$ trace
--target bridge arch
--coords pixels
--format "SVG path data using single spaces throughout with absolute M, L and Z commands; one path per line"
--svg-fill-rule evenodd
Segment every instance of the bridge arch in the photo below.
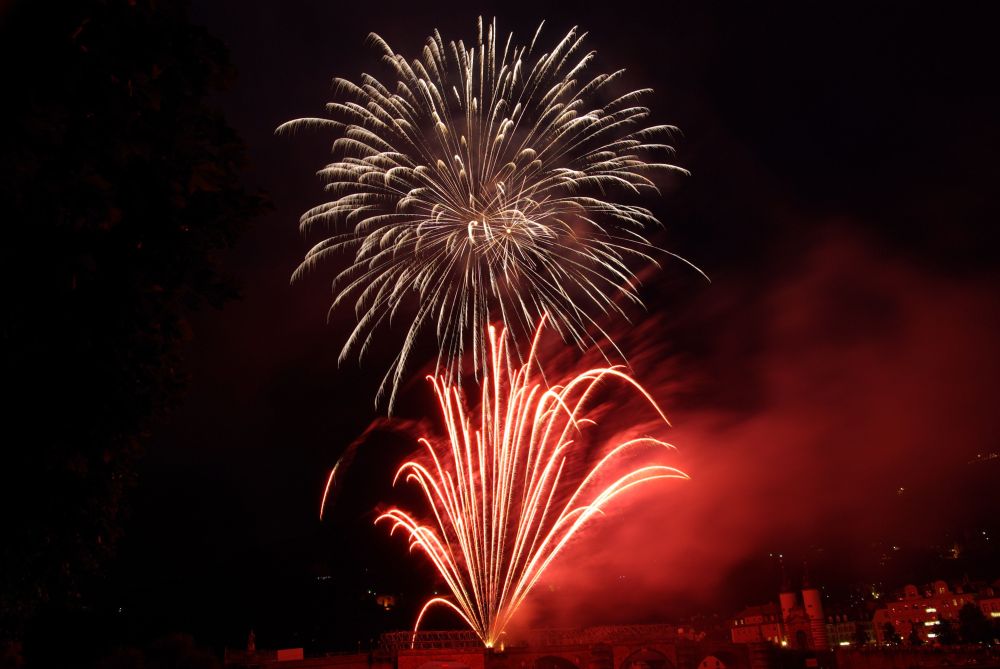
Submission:
M 745 664 L 738 655 L 731 651 L 723 649 L 714 649 L 700 661 L 697 669 L 743 669 Z
M 727 665 L 721 659 L 714 655 L 710 655 L 703 658 L 699 664 L 697 669 L 728 669 Z
M 648 648 L 642 648 L 628 655 L 621 663 L 620 669 L 675 669 L 673 664 L 665 654 L 656 650 Z

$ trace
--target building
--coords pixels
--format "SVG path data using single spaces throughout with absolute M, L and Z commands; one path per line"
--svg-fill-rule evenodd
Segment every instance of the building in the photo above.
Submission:
M 733 618 L 730 629 L 731 633 L 731 638 L 734 643 L 745 643 L 768 642 L 779 644 L 785 639 L 784 627 L 782 623 L 782 614 L 777 604 L 772 602 L 764 605 L 748 607 L 740 612 Z
M 780 594 L 778 606 L 771 603 L 746 608 L 731 620 L 730 628 L 731 638 L 734 643 L 745 643 L 768 642 L 785 647 L 803 650 L 825 651 L 830 649 L 827 619 L 824 615 L 820 591 L 809 583 L 807 575 L 803 580 L 801 592 L 797 593 L 792 589 L 786 575 Z
M 893 630 L 902 644 L 925 643 L 936 643 L 942 624 L 957 625 L 960 610 L 967 604 L 976 604 L 987 618 L 1000 618 L 1000 588 L 996 585 L 982 585 L 977 589 L 970 584 L 951 586 L 945 581 L 939 579 L 923 590 L 912 584 L 905 586 L 897 598 L 875 612 L 873 619 L 873 631 L 879 644 L 895 643 L 887 636 Z
M 843 613 L 837 613 L 827 616 L 827 635 L 831 647 L 856 646 L 863 646 L 875 642 L 875 638 L 872 621 L 860 619 L 860 616 Z
M 993 620 L 1000 619 L 1000 579 L 989 585 L 982 587 L 977 590 L 977 602 L 985 618 Z

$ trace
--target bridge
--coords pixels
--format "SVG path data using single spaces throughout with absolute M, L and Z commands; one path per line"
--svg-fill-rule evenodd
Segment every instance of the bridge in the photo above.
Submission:
M 280 661 L 271 654 L 227 653 L 226 666 L 235 669 L 390 669 L 763 669 L 768 666 L 767 658 L 755 657 L 753 647 L 743 644 L 721 643 L 706 640 L 705 635 L 692 629 L 674 625 L 628 625 L 624 626 L 603 626 L 580 629 L 553 629 L 532 631 L 518 638 L 504 639 L 498 648 L 484 649 L 478 637 L 470 631 L 443 631 L 393 632 L 382 635 L 377 650 L 370 653 L 335 655 Z

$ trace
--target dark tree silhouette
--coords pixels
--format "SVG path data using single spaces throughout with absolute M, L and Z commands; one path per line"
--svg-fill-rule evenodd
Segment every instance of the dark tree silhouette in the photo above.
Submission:
M 222 663 L 209 651 L 196 645 L 192 637 L 182 634 L 174 634 L 154 641 L 143 648 L 120 648 L 95 663 L 96 669 L 219 669 Z
M 959 634 L 963 643 L 989 643 L 993 638 L 993 631 L 990 622 L 976 604 L 970 602 L 963 605 L 959 612 Z
M 957 632 L 953 623 L 938 614 L 938 624 L 936 628 L 938 642 L 942 645 L 952 645 L 959 642 L 959 638 Z
M 155 0 L 81 0 L 71 3 L 19 2 L 0 9 L 0 59 L 5 91 L 0 189 L 3 225 L 0 291 L 5 316 L 0 329 L 5 436 L 0 472 L 0 630 L 15 637 L 40 607 L 81 605 L 120 536 L 125 493 L 135 480 L 135 462 L 148 431 L 173 403 L 183 385 L 182 343 L 191 336 L 187 315 L 203 305 L 219 306 L 236 295 L 234 286 L 215 269 L 214 256 L 231 245 L 242 226 L 263 209 L 264 201 L 241 184 L 245 148 L 222 116 L 206 105 L 206 97 L 234 76 L 225 46 L 188 21 L 183 5 Z
M 902 643 L 902 638 L 898 633 L 892 623 L 886 622 L 883 626 L 883 639 L 886 644 L 893 645 L 898 645 Z

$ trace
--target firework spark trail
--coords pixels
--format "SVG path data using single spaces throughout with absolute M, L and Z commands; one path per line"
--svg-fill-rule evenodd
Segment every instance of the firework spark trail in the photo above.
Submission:
M 563 385 L 548 388 L 535 378 L 542 370 L 535 356 L 542 326 L 538 325 L 526 362 L 515 368 L 506 331 L 488 328 L 489 367 L 483 377 L 478 411 L 466 412 L 461 390 L 439 376 L 431 379 L 448 435 L 440 441 L 420 439 L 426 457 L 403 462 L 395 477 L 418 485 L 430 508 L 431 521 L 422 522 L 406 511 L 395 507 L 380 515 L 375 522 L 389 521 L 392 533 L 401 528 L 408 534 L 411 549 L 421 549 L 450 589 L 453 599 L 436 597 L 426 602 L 417 619 L 415 631 L 429 608 L 440 605 L 453 609 L 480 637 L 488 648 L 494 645 L 529 592 L 555 558 L 588 521 L 622 493 L 639 484 L 665 478 L 688 478 L 682 471 L 659 463 L 659 456 L 674 447 L 653 437 L 633 437 L 611 448 L 581 476 L 577 474 L 583 432 L 595 422 L 588 417 L 597 387 L 606 381 L 616 380 L 635 390 L 666 424 L 666 417 L 647 391 L 618 367 L 593 368 L 578 374 Z
M 319 520 L 322 521 L 327 507 L 332 505 L 339 491 L 337 484 L 339 474 L 343 474 L 351 467 L 359 448 L 376 432 L 384 432 L 409 435 L 416 431 L 422 431 L 426 429 L 424 421 L 404 420 L 397 418 L 378 418 L 373 421 L 358 437 L 345 448 L 330 470 L 322 494 L 319 507 Z
M 528 47 L 498 37 L 495 21 L 486 26 L 480 18 L 476 43 L 445 42 L 436 30 L 416 60 L 408 61 L 375 34 L 370 35 L 397 80 L 391 87 L 364 73 L 359 83 L 335 79 L 339 100 L 326 105 L 333 119 L 303 118 L 281 125 L 278 132 L 306 125 L 331 128 L 340 134 L 332 146 L 337 159 L 319 172 L 333 199 L 306 212 L 301 219 L 302 232 L 342 227 L 310 249 L 292 280 L 333 255 L 353 252 L 353 260 L 334 278 L 334 308 L 353 298 L 358 320 L 340 352 L 341 362 L 354 349 L 363 357 L 375 333 L 412 303 L 416 305 L 397 355 L 383 379 L 376 402 L 388 390 L 390 411 L 418 333 L 433 323 L 439 346 L 436 373 L 452 382 L 460 376 L 464 351 L 470 350 L 473 370 L 485 369 L 488 352 L 480 335 L 496 316 L 527 342 L 537 318 L 548 313 L 553 328 L 565 339 L 583 346 L 608 337 L 594 318 L 614 312 L 625 315 L 616 297 L 641 303 L 630 261 L 654 262 L 644 229 L 660 223 L 649 209 L 619 200 L 658 190 L 649 175 L 657 170 L 686 171 L 651 157 L 673 153 L 665 140 L 677 129 L 668 125 L 646 125 L 649 109 L 637 103 L 650 89 L 611 94 L 625 70 L 585 76 L 595 52 L 581 52 L 584 35 L 572 29 L 549 52 L 539 53 L 540 25 Z

